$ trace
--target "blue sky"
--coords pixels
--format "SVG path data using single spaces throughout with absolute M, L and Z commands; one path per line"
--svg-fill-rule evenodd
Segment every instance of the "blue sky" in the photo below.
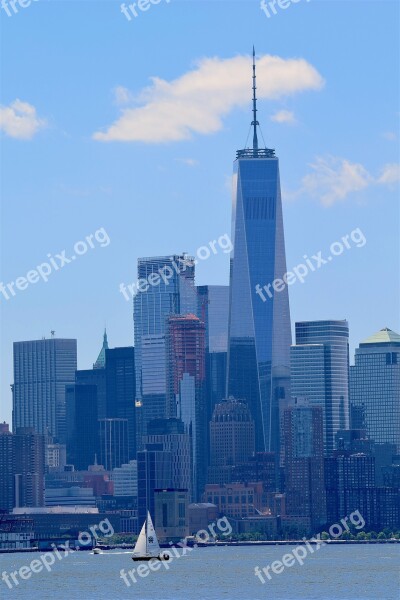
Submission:
M 352 247 L 290 289 L 292 321 L 331 318 L 349 319 L 352 347 L 385 325 L 399 331 L 399 90 L 398 3 L 389 1 L 299 1 L 267 18 L 257 1 L 162 1 L 130 21 L 121 13 L 119 1 L 37 1 L 9 16 L 0 8 L 2 43 L 1 124 L 2 225 L 2 283 L 14 281 L 64 250 L 71 257 L 75 243 L 103 227 L 110 239 L 108 246 L 99 244 L 43 281 L 31 284 L 8 299 L 0 295 L 2 326 L 0 419 L 11 421 L 12 341 L 45 337 L 54 329 L 57 336 L 78 338 L 78 368 L 89 368 L 97 356 L 106 323 L 111 347 L 133 344 L 132 306 L 119 292 L 119 284 L 135 282 L 137 257 L 184 252 L 192 253 L 230 230 L 231 204 L 230 180 L 235 151 L 245 144 L 251 118 L 251 74 L 249 56 L 254 42 L 259 60 L 259 118 L 268 147 L 273 147 L 280 158 L 288 270 L 320 250 L 326 255 L 331 244 L 359 227 L 368 241 L 362 248 Z M 229 255 L 221 252 L 198 265 L 197 284 L 228 283 Z

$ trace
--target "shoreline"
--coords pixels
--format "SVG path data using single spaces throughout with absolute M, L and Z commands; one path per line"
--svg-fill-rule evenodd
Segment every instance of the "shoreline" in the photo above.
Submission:
M 313 544 L 321 544 L 322 541 L 327 544 L 342 545 L 358 545 L 395 544 L 400 543 L 400 539 L 368 540 L 341 540 L 337 539 L 317 540 L 307 540 L 302 539 L 298 540 L 275 540 L 253 541 L 218 541 L 215 543 L 201 542 L 196 545 L 198 547 L 215 547 L 230 546 L 239 547 L 270 546 L 295 546 L 306 543 Z M 43 552 L 41 553 L 53 552 L 52 548 L 48 549 L 36 548 L 30 548 L 8 549 L 0 548 L 0 554 L 28 553 Z M 124 546 L 118 545 L 99 545 L 102 551 L 115 550 L 133 550 L 136 545 L 132 544 Z M 80 547 L 78 551 L 89 551 L 93 552 L 93 548 Z M 160 544 L 161 548 L 171 548 L 171 544 Z M 192 547 L 196 544 L 190 543 L 187 547 Z

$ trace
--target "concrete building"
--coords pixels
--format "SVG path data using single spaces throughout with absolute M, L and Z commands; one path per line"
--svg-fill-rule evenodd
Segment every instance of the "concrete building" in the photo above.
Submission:
M 179 542 L 189 534 L 188 511 L 188 491 L 184 489 L 155 489 L 154 493 L 155 501 L 155 528 L 160 542 Z

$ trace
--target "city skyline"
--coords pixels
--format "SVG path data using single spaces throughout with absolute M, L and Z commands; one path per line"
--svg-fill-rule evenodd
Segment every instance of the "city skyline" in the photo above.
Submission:
M 365 5 L 362 15 L 363 23 L 371 23 L 378 15 L 388 34 L 379 39 L 381 51 L 389 57 L 383 64 L 370 44 L 368 30 L 358 27 L 360 13 L 354 2 L 346 5 L 346 26 L 341 41 L 341 50 L 332 61 L 336 25 L 342 24 L 342 7 L 327 4 L 330 27 L 322 29 L 327 43 L 321 46 L 315 38 L 316 22 L 321 28 L 321 7 L 316 3 L 295 6 L 272 19 L 263 19 L 256 2 L 245 18 L 254 25 L 252 39 L 237 43 L 244 19 L 239 8 L 231 5 L 232 34 L 222 42 L 217 34 L 225 16 L 225 8 L 216 3 L 208 41 L 189 40 L 188 25 L 195 18 L 200 27 L 207 25 L 210 13 L 193 3 L 191 17 L 176 2 L 140 16 L 142 21 L 121 23 L 118 9 L 112 14 L 107 4 L 97 7 L 96 18 L 118 31 L 114 52 L 125 58 L 100 72 L 91 62 L 96 92 L 103 101 L 97 106 L 82 96 L 84 111 L 78 111 L 75 121 L 67 117 L 69 108 L 58 91 L 52 103 L 35 87 L 43 72 L 62 60 L 63 80 L 55 70 L 56 84 L 64 90 L 64 82 L 87 89 L 78 58 L 88 30 L 83 25 L 89 7 L 81 6 L 82 21 L 75 23 L 76 45 L 68 58 L 46 54 L 42 48 L 34 68 L 38 77 L 32 78 L 27 64 L 11 56 L 4 68 L 3 106 L 9 106 L 17 97 L 35 107 L 39 119 L 47 119 L 47 125 L 29 140 L 4 135 L 3 193 L 10 201 L 4 211 L 4 245 L 10 250 L 1 281 L 6 284 L 74 243 L 103 226 L 112 240 L 108 248 L 96 248 L 63 270 L 7 299 L 0 293 L 3 336 L 2 358 L 1 417 L 11 422 L 12 341 L 40 338 L 55 329 L 57 337 L 78 338 L 78 368 L 89 368 L 97 357 L 100 333 L 106 323 L 114 346 L 132 345 L 131 306 L 119 292 L 119 283 L 135 281 L 135 264 L 138 256 L 174 255 L 185 250 L 195 256 L 196 250 L 230 231 L 230 188 L 232 152 L 241 145 L 251 106 L 248 90 L 251 44 L 255 44 L 260 64 L 259 115 L 267 142 L 285 162 L 282 174 L 288 269 L 360 226 L 368 242 L 363 249 L 352 249 L 289 289 L 293 322 L 315 319 L 348 319 L 350 328 L 350 358 L 361 340 L 386 326 L 399 332 L 398 295 L 386 293 L 391 274 L 398 271 L 398 258 L 390 250 L 397 234 L 396 172 L 383 174 L 384 165 L 394 165 L 398 154 L 396 82 L 390 74 L 397 71 L 397 57 L 388 50 L 394 43 L 392 27 L 397 8 L 388 3 L 383 6 Z M 214 66 L 219 68 L 221 91 L 229 90 L 223 64 L 244 72 L 236 110 L 231 107 L 216 131 L 192 132 L 191 139 L 167 143 L 103 144 L 89 137 L 116 117 L 121 109 L 112 99 L 130 101 L 130 94 L 147 86 L 149 76 L 156 74 L 170 82 L 191 76 L 208 85 L 207 73 L 194 63 L 203 57 L 216 57 Z M 4 28 L 4 43 L 21 36 L 21 51 L 26 55 L 28 36 L 50 36 L 49 29 L 43 30 L 41 3 L 33 3 L 29 9 L 10 18 Z M 302 58 L 311 82 L 297 81 L 299 65 L 293 64 L 297 88 L 291 93 L 268 89 L 268 54 L 281 58 L 283 66 L 296 55 Z M 220 252 L 197 265 L 197 284 L 228 284 L 230 255 Z M 173 43 L 169 44 L 171 33 L 162 27 L 166 13 L 182 25 Z M 334 197 L 329 206 L 322 205 L 321 198 L 332 198 L 332 173 L 338 177 L 344 197 Z M 168 50 L 163 55 L 150 51 L 154 32 Z M 150 59 L 145 63 L 132 58 L 138 47 L 143 48 Z M 284 32 L 301 26 L 304 35 L 293 41 Z M 67 6 L 60 6 L 66 26 L 74 16 Z M 341 294 L 331 294 L 332 281 L 340 282 Z M 340 113 L 340 127 L 335 127 L 328 116 Z M 11 222 L 19 222 L 18 235 L 10 237 Z M 384 112 L 374 110 L 382 97 L 387 98 Z M 43 151 L 47 159 L 45 171 L 36 157 Z M 358 28 L 358 45 L 353 47 L 352 27 Z M 347 69 L 357 69 L 356 81 L 349 81 Z M 179 51 L 183 44 L 190 49 L 188 57 Z M 56 35 L 63 35 L 57 22 L 53 22 Z M 57 17 L 47 12 L 47 23 Z M 21 75 L 17 85 L 12 73 Z M 268 30 L 268 45 L 263 37 Z

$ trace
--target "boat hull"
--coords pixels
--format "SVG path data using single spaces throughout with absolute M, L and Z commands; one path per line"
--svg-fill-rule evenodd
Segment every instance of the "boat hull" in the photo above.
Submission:
M 151 560 L 157 560 L 161 562 L 162 561 L 167 561 L 171 558 L 167 554 L 165 558 L 158 556 L 137 557 L 133 556 L 131 557 L 134 562 L 147 562 Z

